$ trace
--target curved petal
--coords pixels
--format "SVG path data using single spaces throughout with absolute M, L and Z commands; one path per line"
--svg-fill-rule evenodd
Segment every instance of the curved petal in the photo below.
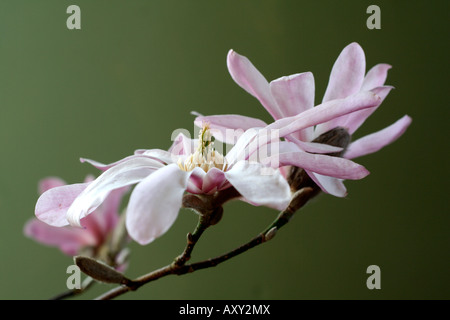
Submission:
M 238 115 L 231 115 L 223 115 L 203 116 L 195 118 L 194 124 L 199 127 L 202 127 L 203 123 L 208 123 L 210 127 L 212 135 L 219 141 L 224 142 L 230 144 L 235 144 L 237 139 L 243 134 L 243 132 L 251 128 L 255 128 L 264 127 L 268 125 L 262 120 L 250 117 Z
M 225 172 L 225 175 L 228 180 L 245 199 L 251 203 L 257 205 L 264 205 L 279 210 L 284 210 L 289 204 L 291 197 L 290 188 L 284 177 L 278 172 L 280 171 L 265 167 L 257 163 L 250 163 L 246 161 L 239 161 L 229 171 Z
M 361 110 L 352 113 L 347 115 L 344 122 L 340 125 L 338 121 L 336 126 L 342 126 L 348 128 L 348 133 L 353 134 L 358 129 L 373 112 L 375 112 L 393 88 L 392 86 L 384 86 L 380 87 L 374 88 L 370 91 L 379 96 L 381 100 L 379 105 L 374 107 Z
M 127 211 L 126 226 L 131 237 L 136 241 L 142 245 L 148 244 L 158 237 L 165 233 L 175 221 L 182 203 L 182 197 L 187 185 L 190 173 L 183 171 L 175 164 L 170 165 L 160 169 L 137 185 L 131 195 Z
M 348 114 L 355 111 L 376 106 L 380 104 L 381 100 L 380 97 L 372 92 L 368 91 L 369 92 L 361 92 L 343 99 L 331 100 L 306 111 L 294 117 L 290 117 L 278 120 L 268 126 L 266 129 L 280 129 L 279 136 L 284 137 L 287 135 L 310 126 L 318 125 L 322 123 L 327 122 L 337 117 Z M 316 127 L 315 134 L 317 136 L 327 131 L 318 130 L 319 126 Z
M 270 92 L 269 84 L 262 74 L 256 69 L 249 59 L 236 53 L 232 50 L 230 50 L 227 57 L 227 64 L 230 74 L 235 82 L 250 94 L 257 98 L 267 111 L 271 114 L 274 119 L 278 119 L 282 117 L 281 111 L 280 111 L 278 106 Z
M 196 139 L 192 139 L 188 137 L 182 133 L 179 133 L 175 138 L 173 143 L 171 147 L 169 148 L 168 152 L 169 152 L 174 155 L 188 155 L 194 152 L 197 143 L 198 143 Z
M 202 192 L 205 194 L 211 194 L 218 190 L 223 186 L 226 181 L 226 179 L 225 175 L 223 171 L 216 168 L 211 168 L 206 174 L 204 178 L 203 177 Z
M 265 158 L 262 162 L 275 168 L 290 165 L 298 167 L 320 174 L 334 177 L 342 179 L 347 179 L 356 180 L 361 179 L 368 175 L 369 173 L 367 169 L 360 165 L 347 159 L 325 155 L 317 154 L 312 154 L 300 151 L 301 152 L 295 152 L 283 153 Z
M 69 224 L 66 215 L 69 208 L 77 197 L 87 188 L 90 183 L 83 183 L 77 184 L 66 185 L 49 189 L 41 195 L 37 201 L 35 208 L 35 214 L 38 219 L 52 226 L 59 227 L 65 226 Z
M 270 83 L 270 90 L 278 105 L 281 113 L 283 117 L 288 117 L 297 115 L 314 107 L 314 103 L 315 87 L 313 74 L 309 72 L 302 73 L 280 78 L 275 80 Z M 299 131 L 295 136 L 302 141 L 311 141 L 313 138 L 313 127 Z
M 145 152 L 153 151 L 151 150 L 139 150 L 137 154 L 129 156 L 126 157 L 118 161 L 109 164 L 105 164 L 98 162 L 97 161 L 85 158 L 80 158 L 80 162 L 84 163 L 86 162 L 90 164 L 98 169 L 102 171 L 105 171 L 115 166 L 133 159 L 149 159 L 154 161 L 156 167 L 157 165 L 162 166 L 164 163 L 164 161 L 151 156 L 144 155 Z
M 333 66 L 327 88 L 323 98 L 323 102 L 329 101 L 335 99 L 341 99 L 360 91 L 364 79 L 365 71 L 365 57 L 364 52 L 360 45 L 354 42 L 344 48 Z
M 39 195 L 50 189 L 61 186 L 66 185 L 66 182 L 62 179 L 58 177 L 47 177 L 49 178 L 45 178 L 39 181 L 38 186 Z
M 75 199 L 67 212 L 67 219 L 72 226 L 81 226 L 80 219 L 88 215 L 100 205 L 112 190 L 118 189 L 141 181 L 156 170 L 163 166 L 160 162 L 144 157 L 135 157 L 118 164 L 104 172 L 95 180 Z
M 53 227 L 37 219 L 31 219 L 26 224 L 24 228 L 24 234 L 38 242 L 47 245 L 57 247 L 65 254 L 73 256 L 79 253 L 80 249 L 85 246 L 92 245 L 92 246 L 96 244 L 95 238 L 91 236 L 91 234 L 85 230 L 77 228 L 63 227 Z
M 400 119 L 393 124 L 388 127 L 384 129 L 366 136 L 357 140 L 353 142 L 349 145 L 348 149 L 344 155 L 344 157 L 348 159 L 352 159 L 372 153 L 376 152 L 385 146 L 393 142 L 401 136 L 406 130 L 413 120 L 407 115 L 406 115 Z
M 378 64 L 369 70 L 364 79 L 361 87 L 361 91 L 367 91 L 377 87 L 383 86 L 384 85 L 387 78 L 388 72 L 388 70 L 392 68 L 392 66 L 388 64 Z
M 332 195 L 338 197 L 344 197 L 347 195 L 347 191 L 345 185 L 344 185 L 342 180 L 337 178 L 322 175 L 306 170 L 307 173 L 311 178 L 324 192 Z

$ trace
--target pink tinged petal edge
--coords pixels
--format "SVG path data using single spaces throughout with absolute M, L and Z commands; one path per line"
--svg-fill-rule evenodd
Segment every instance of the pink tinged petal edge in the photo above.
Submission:
M 187 182 L 191 173 L 183 171 L 175 164 L 170 165 L 160 169 L 137 185 L 131 195 L 127 210 L 126 226 L 131 237 L 136 241 L 142 245 L 148 244 L 158 237 L 165 233 L 172 225 L 176 219 L 182 203 L 182 197 L 187 185 Z
M 230 50 L 227 57 L 227 64 L 229 72 L 235 82 L 250 94 L 256 97 L 273 118 L 278 119 L 282 117 L 282 114 L 278 107 L 278 106 L 270 92 L 269 84 L 265 78 L 254 66 L 249 59 L 236 53 L 234 50 Z
M 119 220 L 119 209 L 121 201 L 125 193 L 129 191 L 129 186 L 127 186 L 122 188 L 116 189 L 110 192 L 100 207 L 99 207 L 90 215 L 81 220 L 81 224 L 89 231 L 98 239 L 99 243 L 104 241 L 110 232 L 114 229 L 117 224 Z
M 327 88 L 323 98 L 323 102 L 329 101 L 335 99 L 341 99 L 360 91 L 364 79 L 365 71 L 365 57 L 364 52 L 360 45 L 354 42 L 344 48 L 333 66 Z
M 270 90 L 280 109 L 282 116 L 285 117 L 295 116 L 314 107 L 314 103 L 315 87 L 313 74 L 309 72 L 302 73 L 280 78 L 275 80 L 270 83 Z M 304 141 L 309 141 L 313 139 L 313 127 L 308 127 L 296 133 L 297 138 Z
M 323 191 L 326 193 L 330 194 L 337 197 L 344 197 L 347 195 L 347 191 L 345 185 L 344 185 L 342 180 L 337 178 L 322 175 L 306 170 L 307 173 L 311 178 L 321 189 Z
M 265 158 L 263 162 L 275 168 L 289 165 L 298 167 L 320 174 L 334 177 L 344 179 L 358 180 L 367 176 L 369 172 L 366 168 L 354 162 L 347 159 L 319 154 L 312 154 L 300 151 L 301 152 L 295 152 L 283 153 Z
M 111 168 L 104 172 L 93 182 L 75 199 L 67 212 L 67 219 L 72 226 L 81 226 L 80 219 L 86 216 L 96 209 L 105 199 L 111 191 L 117 189 L 140 182 L 155 171 L 164 166 L 159 162 L 145 157 L 143 158 L 137 158 L 136 157 L 127 160 Z
M 380 87 L 374 88 L 370 91 L 380 97 L 381 100 L 379 105 L 374 107 L 361 110 L 351 113 L 346 116 L 345 122 L 340 125 L 346 127 L 351 135 L 352 134 L 357 131 L 358 128 L 364 123 L 367 118 L 375 112 L 390 92 L 395 87 L 389 86 L 384 86 Z
M 377 64 L 372 68 L 368 71 L 364 79 L 361 87 L 361 91 L 367 91 L 377 87 L 383 86 L 384 85 L 387 78 L 388 72 L 388 70 L 392 68 L 392 66 L 388 64 Z
M 172 154 L 177 156 L 186 155 L 193 153 L 197 145 L 198 144 L 197 139 L 192 139 L 188 137 L 182 133 L 180 133 L 172 140 L 174 141 L 172 145 L 169 149 L 168 151 Z
M 265 167 L 257 163 L 250 163 L 246 161 L 239 161 L 229 171 L 225 172 L 226 178 L 247 201 L 255 205 L 264 205 L 279 210 L 284 210 L 289 204 L 291 197 L 290 188 L 284 177 L 278 172 L 280 171 Z
M 58 177 L 48 177 L 39 181 L 38 186 L 39 195 L 50 189 L 61 186 L 66 185 L 66 182 L 62 179 Z
M 344 155 L 344 157 L 348 159 L 352 159 L 372 153 L 376 152 L 385 146 L 393 142 L 401 136 L 406 130 L 413 120 L 407 115 L 406 115 L 398 120 L 393 124 L 386 128 L 361 138 L 353 142 L 349 145 L 348 149 Z
M 42 244 L 57 247 L 64 253 L 71 256 L 78 254 L 81 248 L 85 246 L 92 246 L 96 245 L 96 240 L 90 233 L 83 229 L 66 227 L 57 227 L 51 226 L 37 219 L 30 219 L 25 225 L 24 230 L 24 234 L 28 237 Z
M 128 156 L 118 161 L 109 164 L 105 164 L 98 162 L 97 161 L 85 158 L 80 158 L 80 162 L 84 163 L 86 162 L 90 164 L 98 169 L 102 171 L 105 171 L 113 167 L 130 160 L 135 159 L 150 159 L 154 161 L 155 162 L 155 166 L 160 165 L 161 167 L 164 163 L 165 158 L 163 158 L 163 160 L 156 158 L 156 155 L 150 156 L 143 153 L 145 153 L 154 150 L 138 150 L 138 153 L 134 155 Z
M 283 137 L 291 133 L 305 128 L 309 126 L 317 125 L 331 120 L 337 117 L 359 110 L 376 106 L 381 102 L 380 97 L 371 92 L 361 92 L 343 99 L 332 100 L 306 111 L 292 119 L 286 118 L 275 122 L 272 127 L 281 127 L 279 135 Z M 270 124 L 267 128 L 271 127 Z
M 38 200 L 35 207 L 35 214 L 38 219 L 52 226 L 60 227 L 68 225 L 69 223 L 66 217 L 66 214 L 69 208 L 77 197 L 87 188 L 90 183 L 83 183 L 81 184 L 75 184 L 56 187 L 48 190 L 41 195 Z
M 211 129 L 211 134 L 219 141 L 224 142 L 230 144 L 235 144 L 237 139 L 248 129 L 253 128 L 266 127 L 267 125 L 264 121 L 254 118 L 245 116 L 229 114 L 227 115 L 221 115 L 203 116 L 195 118 L 194 124 L 199 127 L 202 127 L 204 123 L 208 123 Z
M 319 135 L 337 127 L 343 127 L 347 129 L 350 134 L 354 133 L 364 122 L 381 104 L 393 88 L 392 86 L 384 86 L 375 88 L 369 91 L 364 91 L 367 93 L 371 92 L 379 98 L 379 102 L 375 105 L 368 108 L 364 108 L 360 110 L 356 110 L 334 118 L 329 121 L 322 123 L 317 126 L 315 130 L 314 137 L 318 137 Z M 357 95 L 365 93 L 361 92 Z

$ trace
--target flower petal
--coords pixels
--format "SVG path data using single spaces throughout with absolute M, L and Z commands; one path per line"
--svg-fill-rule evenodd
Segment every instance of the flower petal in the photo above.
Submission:
M 203 123 L 208 123 L 210 127 L 212 135 L 219 141 L 224 142 L 230 144 L 235 144 L 237 139 L 243 134 L 243 132 L 251 128 L 264 127 L 268 125 L 263 121 L 255 118 L 238 115 L 231 115 L 223 115 L 203 116 L 195 118 L 194 124 L 199 127 L 202 127 Z
M 335 99 L 341 99 L 356 93 L 360 91 L 364 79 L 365 71 L 365 57 L 364 52 L 360 45 L 354 42 L 345 47 L 337 59 L 332 69 L 328 85 L 324 95 L 323 102 L 329 101 Z
M 49 177 L 39 181 L 38 186 L 39 194 L 41 194 L 50 189 L 61 186 L 66 185 L 66 182 L 60 178 L 58 177 Z
M 349 145 L 348 149 L 344 155 L 344 157 L 348 159 L 352 159 L 372 153 L 376 152 L 385 146 L 393 142 L 401 136 L 406 130 L 413 120 L 407 115 L 406 115 L 400 119 L 393 124 L 388 127 L 384 129 L 366 136 L 357 140 L 353 142 Z
M 274 129 L 280 129 L 279 136 L 283 137 L 296 131 L 301 130 L 307 127 L 317 125 L 331 120 L 337 117 L 359 110 L 376 106 L 381 102 L 380 97 L 369 91 L 367 92 L 361 92 L 343 99 L 331 100 L 306 111 L 294 117 L 290 117 L 278 120 L 266 127 L 267 130 Z M 321 132 L 316 129 L 315 135 L 317 136 L 329 130 Z
M 175 138 L 173 143 L 171 147 L 169 148 L 168 152 L 169 152 L 174 155 L 188 155 L 194 152 L 195 149 L 197 144 L 198 143 L 196 139 L 191 139 L 182 133 L 179 133 Z
M 182 197 L 187 185 L 190 173 L 183 171 L 174 163 L 158 170 L 138 184 L 132 193 L 128 204 L 126 226 L 131 237 L 136 241 L 142 245 L 148 244 L 163 234 L 169 229 L 176 219 L 182 203 Z
M 306 72 L 276 79 L 270 83 L 270 90 L 278 105 L 283 117 L 288 117 L 297 115 L 314 107 L 314 103 L 315 87 L 313 74 L 310 72 Z M 303 141 L 311 141 L 313 138 L 313 129 L 312 127 L 306 128 L 296 134 L 297 138 Z
M 73 256 L 79 253 L 80 249 L 84 246 L 91 245 L 95 245 L 96 241 L 94 237 L 92 237 L 90 233 L 83 229 L 66 227 L 57 227 L 51 226 L 37 219 L 31 219 L 26 224 L 24 228 L 24 234 L 38 242 L 47 245 L 57 247 L 65 254 Z
M 264 164 L 269 165 L 273 168 L 277 168 L 281 166 L 287 166 L 289 165 L 294 166 L 317 173 L 342 179 L 349 179 L 356 180 L 361 179 L 368 175 L 369 173 L 367 169 L 360 165 L 347 159 L 325 155 L 317 154 L 312 154 L 302 151 L 294 152 L 281 153 L 277 155 L 271 156 L 261 160 Z
M 89 163 L 90 164 L 98 169 L 102 171 L 105 171 L 117 165 L 133 159 L 149 159 L 154 161 L 156 167 L 157 166 L 162 166 L 164 163 L 164 161 L 158 159 L 153 156 L 148 156 L 143 153 L 147 152 L 152 150 L 139 150 L 137 154 L 126 157 L 118 161 L 109 164 L 105 164 L 98 162 L 97 161 L 85 158 L 80 158 L 80 162 L 84 163 L 85 162 Z
M 80 219 L 86 216 L 98 207 L 104 200 L 112 190 L 118 189 L 141 181 L 156 170 L 163 166 L 160 162 L 144 157 L 134 157 L 118 164 L 104 172 L 95 180 L 75 199 L 67 212 L 67 219 L 72 226 L 80 226 Z
M 256 163 L 250 163 L 246 161 L 239 161 L 229 171 L 225 172 L 225 175 L 228 180 L 247 201 L 256 205 L 264 205 L 279 210 L 284 210 L 289 204 L 291 197 L 290 188 L 285 179 L 278 171 L 270 168 L 264 167 L 260 164 Z
M 230 50 L 227 57 L 227 63 L 228 69 L 234 81 L 245 90 L 252 95 L 257 98 L 267 111 L 271 114 L 274 119 L 278 119 L 282 117 L 282 113 L 270 92 L 269 84 L 262 74 L 256 69 L 249 59 L 236 53 L 232 50 Z
M 38 219 L 52 226 L 59 227 L 68 225 L 69 223 L 66 217 L 66 214 L 69 208 L 77 197 L 87 188 L 90 183 L 82 183 L 80 184 L 76 184 L 66 185 L 49 189 L 41 195 L 37 201 L 35 208 L 35 214 Z
M 384 85 L 387 77 L 388 71 L 388 70 L 392 68 L 392 66 L 388 64 L 378 64 L 369 70 L 364 79 L 362 84 L 361 91 L 368 91 L 374 88 L 379 87 Z
M 339 126 L 346 127 L 351 135 L 358 129 L 373 112 L 375 112 L 393 88 L 392 86 L 383 86 L 381 87 L 373 88 L 371 91 L 381 98 L 381 101 L 379 105 L 374 107 L 361 110 L 352 113 L 345 116 L 345 120 L 341 123 L 337 120 L 334 125 Z
M 342 180 L 337 178 L 322 175 L 306 170 L 307 173 L 311 178 L 322 190 L 323 191 L 334 196 L 339 197 L 344 197 L 347 195 L 347 191 L 345 185 L 344 185 Z

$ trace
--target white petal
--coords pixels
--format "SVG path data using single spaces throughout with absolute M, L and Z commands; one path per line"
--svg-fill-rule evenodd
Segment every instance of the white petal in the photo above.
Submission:
M 288 205 L 291 199 L 290 187 L 285 179 L 278 170 L 265 167 L 257 163 L 250 163 L 246 161 L 239 161 L 229 171 L 225 172 L 225 175 L 228 180 L 245 199 L 256 205 L 264 205 L 279 210 L 284 210 Z

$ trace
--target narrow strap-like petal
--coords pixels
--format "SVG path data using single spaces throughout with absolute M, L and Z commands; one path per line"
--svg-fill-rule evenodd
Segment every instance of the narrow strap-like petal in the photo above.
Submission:
M 271 92 L 277 103 L 283 117 L 295 116 L 314 107 L 314 103 L 315 87 L 313 74 L 309 72 L 302 73 L 283 77 L 275 80 L 270 83 Z M 309 127 L 296 133 L 296 137 L 303 141 L 311 141 L 313 138 L 313 127 Z
M 101 204 L 111 191 L 117 189 L 140 182 L 149 175 L 164 165 L 151 159 L 145 157 L 143 158 L 133 158 L 120 163 L 104 172 L 96 179 L 75 199 L 67 212 L 67 219 L 72 226 L 81 226 L 80 219 L 86 216 L 94 210 Z
M 384 64 L 382 63 L 376 65 L 368 71 L 364 79 L 362 84 L 361 91 L 368 91 L 374 88 L 379 87 L 384 85 L 387 78 L 388 72 L 388 70 L 392 68 L 392 66 L 388 64 Z
M 208 124 L 211 130 L 211 134 L 219 141 L 234 145 L 240 136 L 247 130 L 251 128 L 258 128 L 267 126 L 267 124 L 262 120 L 246 116 L 229 114 L 230 115 L 221 115 L 203 116 L 195 118 L 194 124 L 199 127 L 202 127 L 204 123 Z
M 368 175 L 369 173 L 367 169 L 360 165 L 347 159 L 319 154 L 312 154 L 300 151 L 301 152 L 293 152 L 283 153 L 265 158 L 263 161 L 266 165 L 270 165 L 274 168 L 291 165 L 294 166 L 317 173 L 342 179 L 349 179 L 356 180 L 361 179 Z
M 234 51 L 230 50 L 227 57 L 227 64 L 230 74 L 235 82 L 250 94 L 257 98 L 267 111 L 271 114 L 274 119 L 278 119 L 282 117 L 281 112 L 270 91 L 269 84 L 265 78 L 253 65 L 248 58 L 238 54 Z
M 166 232 L 172 225 L 176 219 L 182 203 L 182 197 L 187 185 L 190 173 L 183 171 L 174 163 L 157 171 L 137 185 L 131 194 L 127 210 L 126 226 L 131 237 L 140 244 L 144 245 L 149 243 Z
M 372 153 L 376 152 L 385 146 L 393 142 L 401 136 L 406 130 L 413 120 L 407 115 L 406 115 L 400 119 L 393 124 L 377 132 L 368 135 L 357 140 L 353 142 L 349 145 L 348 149 L 344 155 L 345 158 L 352 159 Z
M 344 48 L 333 66 L 327 88 L 323 98 L 323 102 L 329 101 L 335 99 L 341 99 L 360 91 L 364 79 L 365 71 L 365 57 L 364 52 L 360 45 L 356 43 L 352 43 Z
M 344 197 L 347 195 L 347 191 L 345 185 L 344 185 L 342 180 L 334 177 L 326 176 L 322 175 L 306 170 L 307 173 L 311 178 L 321 189 L 323 191 L 326 193 L 330 194 L 337 197 Z

